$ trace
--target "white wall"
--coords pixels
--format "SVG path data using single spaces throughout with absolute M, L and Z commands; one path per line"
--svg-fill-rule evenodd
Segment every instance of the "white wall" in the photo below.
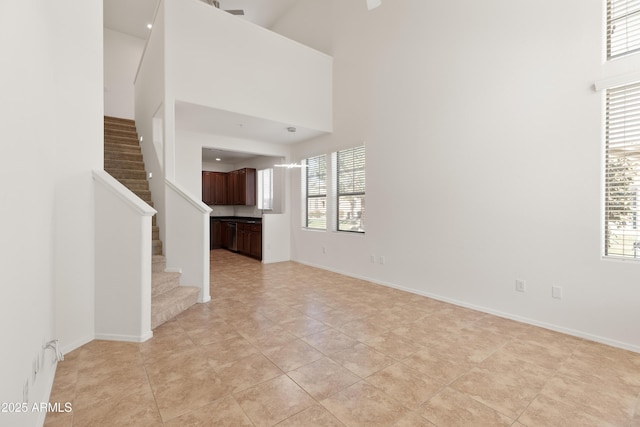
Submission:
M 3 272 L 0 302 L 0 334 L 3 340 L 0 373 L 0 402 L 23 402 L 23 385 L 27 382 L 29 403 L 47 401 L 55 370 L 53 352 L 47 349 L 39 373 L 33 377 L 32 364 L 42 352 L 42 342 L 58 338 L 63 349 L 69 350 L 93 338 L 94 227 L 91 169 L 102 168 L 102 6 L 100 2 L 74 2 L 67 0 L 54 3 L 38 0 L 27 2 L 11 0 L 0 3 L 0 41 L 2 78 L 0 84 L 2 95 L 0 129 L 3 153 L 0 157 L 0 235 L 0 267 Z M 30 412 L 18 415 L 0 414 L 0 424 L 16 426 L 40 425 L 44 419 L 45 413 Z
M 175 99 L 196 104 L 320 131 L 330 131 L 332 127 L 331 92 L 332 61 L 330 57 L 251 23 L 240 19 L 198 0 L 165 0 L 167 27 L 167 77 L 169 96 Z
M 601 139 L 602 95 L 593 90 L 593 82 L 612 72 L 630 72 L 635 64 L 602 67 L 602 2 L 598 0 L 515 2 L 507 0 L 427 2 L 420 0 L 390 0 L 368 13 L 363 2 L 325 1 L 320 13 L 318 2 L 305 0 L 273 29 L 334 56 L 334 133 L 294 147 L 293 160 L 366 142 L 367 152 L 367 233 L 363 236 L 302 231 L 299 214 L 292 214 L 292 253 L 295 260 L 338 271 L 627 348 L 640 351 L 640 312 L 639 263 L 601 260 Z M 293 211 L 301 207 L 299 178 L 291 178 Z M 515 293 L 514 279 L 527 280 L 528 292 Z M 564 299 L 551 299 L 551 285 L 564 287 Z M 369 263 L 371 254 L 387 258 L 384 265 Z M 311 24 L 317 15 L 328 17 L 321 26 Z
M 131 119 L 135 118 L 134 101 L 134 82 L 138 67 L 145 44 L 145 40 L 109 29 L 104 27 L 104 114 L 108 116 Z

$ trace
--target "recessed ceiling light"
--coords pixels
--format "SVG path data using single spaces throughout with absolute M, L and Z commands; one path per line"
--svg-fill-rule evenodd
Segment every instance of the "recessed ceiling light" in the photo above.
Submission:
M 221 158 L 217 158 L 214 160 L 218 161 L 221 161 Z
M 147 28 L 150 29 L 151 29 L 153 25 L 150 23 L 148 25 L 147 23 Z

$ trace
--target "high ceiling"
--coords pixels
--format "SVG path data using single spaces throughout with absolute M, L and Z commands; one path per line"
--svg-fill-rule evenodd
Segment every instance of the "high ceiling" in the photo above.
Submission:
M 290 124 L 271 121 L 183 103 L 176 105 L 176 128 L 190 131 L 223 135 L 238 138 L 263 141 L 281 144 L 290 144 L 317 136 L 319 132 L 298 127 L 294 133 L 286 131 Z M 159 0 L 103 0 L 104 27 L 126 34 L 146 40 L 150 31 L 147 27 L 153 20 Z M 237 16 L 238 19 L 245 19 L 268 29 L 300 0 L 219 0 L 221 10 L 242 9 L 245 16 Z M 247 157 L 247 153 L 225 153 L 225 159 Z M 204 156 L 207 161 L 221 155 L 207 151 Z
M 104 0 L 103 6 L 104 16 L 104 26 L 113 30 L 134 36 L 139 38 L 146 39 L 148 32 L 147 25 L 153 21 L 154 13 L 159 0 Z M 239 16 L 239 19 L 245 19 L 265 28 L 269 28 L 282 16 L 298 2 L 298 0 L 219 0 L 221 10 L 239 9 L 244 10 L 244 16 Z

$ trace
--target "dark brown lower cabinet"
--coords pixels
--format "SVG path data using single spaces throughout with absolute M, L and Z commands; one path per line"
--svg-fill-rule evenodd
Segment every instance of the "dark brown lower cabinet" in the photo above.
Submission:
M 210 222 L 210 249 L 218 249 L 220 248 L 233 250 L 233 243 L 235 233 L 236 251 L 241 254 L 262 260 L 262 224 L 237 222 L 237 228 L 234 229 L 231 224 L 236 224 L 235 222 L 218 220 L 212 218 Z
M 261 260 L 262 258 L 262 231 L 261 224 L 243 223 L 238 223 L 238 231 L 237 240 L 238 244 L 237 249 L 239 253 Z

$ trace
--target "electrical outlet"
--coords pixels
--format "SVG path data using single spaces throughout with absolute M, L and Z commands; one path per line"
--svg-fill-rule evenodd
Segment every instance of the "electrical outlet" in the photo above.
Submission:
M 326 254 L 326 247 L 324 246 L 322 246 L 322 253 L 325 254 Z
M 556 299 L 562 299 L 562 287 L 558 286 L 552 286 L 552 297 Z
M 380 256 L 379 259 L 379 264 L 384 265 L 386 263 L 386 259 L 385 256 Z
M 516 279 L 516 291 L 519 292 L 526 292 L 526 282 L 523 280 Z
M 376 255 L 372 254 L 370 256 L 370 261 L 371 263 L 375 263 L 375 256 Z

